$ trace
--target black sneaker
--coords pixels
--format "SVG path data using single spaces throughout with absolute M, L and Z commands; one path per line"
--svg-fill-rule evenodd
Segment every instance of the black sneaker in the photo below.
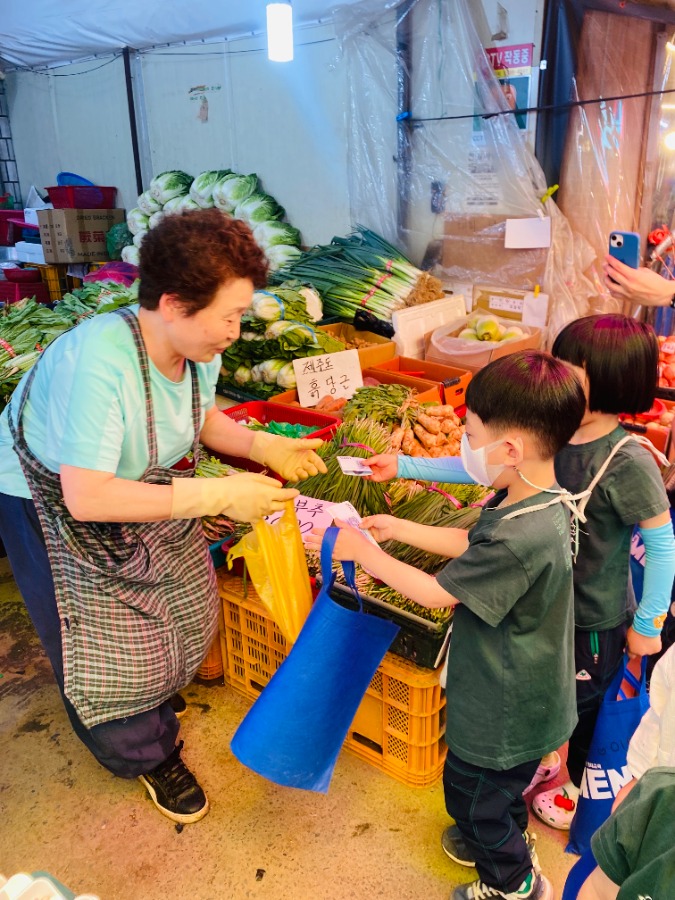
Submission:
M 543 875 L 530 872 L 519 888 L 511 892 L 503 892 L 486 884 L 480 880 L 457 887 L 450 896 L 450 900 L 554 900 L 553 888 L 550 882 Z
M 181 740 L 167 760 L 148 773 L 138 776 L 139 780 L 143 783 L 155 805 L 162 814 L 176 822 L 184 824 L 194 823 L 204 817 L 209 809 L 208 799 L 193 775 L 179 756 L 184 744 Z
M 449 825 L 443 833 L 441 843 L 444 851 L 448 857 L 458 864 L 468 867 L 475 867 L 476 863 L 472 851 L 467 845 L 457 825 Z M 535 845 L 536 834 L 526 831 L 524 835 L 535 873 L 539 874 L 541 870 Z
M 187 711 L 187 704 L 181 694 L 177 693 L 169 697 L 169 702 L 175 715 L 179 719 L 183 717 Z

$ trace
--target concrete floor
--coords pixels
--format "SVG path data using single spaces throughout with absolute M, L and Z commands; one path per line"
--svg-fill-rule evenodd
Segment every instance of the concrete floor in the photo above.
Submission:
M 71 731 L 48 664 L 21 601 L 6 559 L 0 559 L 0 872 L 7 877 L 19 871 L 46 870 L 76 893 L 92 892 L 104 900 L 157 900 L 168 897 L 185 900 L 258 898 L 262 900 L 446 900 L 452 886 L 472 879 L 474 871 L 451 864 L 440 849 L 440 833 L 448 823 L 440 782 L 427 789 L 408 788 L 347 753 L 341 755 L 327 796 L 276 787 L 241 766 L 230 753 L 229 742 L 249 704 L 227 686 L 189 685 L 183 693 L 189 706 L 180 731 L 185 743 L 184 756 L 208 794 L 212 810 L 204 820 L 177 833 L 176 826 L 157 812 L 139 782 L 116 779 L 95 762 Z M 564 854 L 565 835 L 537 824 L 538 850 L 542 866 L 560 898 L 565 877 L 576 857 Z

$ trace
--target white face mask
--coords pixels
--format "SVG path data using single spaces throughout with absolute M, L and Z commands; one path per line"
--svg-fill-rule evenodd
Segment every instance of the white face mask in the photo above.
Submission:
M 460 447 L 461 461 L 466 471 L 476 483 L 490 487 L 507 466 L 503 464 L 499 465 L 489 464 L 486 456 L 494 449 L 505 442 L 502 440 L 498 440 L 479 448 L 475 450 L 471 448 L 467 435 L 464 433 L 461 438 Z

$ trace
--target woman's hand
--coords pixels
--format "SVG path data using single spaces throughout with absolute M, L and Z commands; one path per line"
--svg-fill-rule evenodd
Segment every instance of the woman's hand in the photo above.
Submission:
M 389 481 L 397 476 L 398 466 L 398 454 L 379 454 L 365 460 L 366 464 L 372 469 L 372 475 L 366 476 L 367 480 L 378 482 Z
M 269 467 L 288 481 L 296 482 L 320 474 L 325 474 L 327 470 L 325 462 L 315 451 L 324 442 L 320 439 L 296 439 L 275 435 L 262 431 L 257 431 L 254 436 L 250 451 L 250 459 Z
M 605 284 L 612 296 L 632 303 L 655 307 L 668 306 L 675 292 L 675 282 L 666 279 L 656 272 L 645 267 L 635 269 L 623 263 L 608 254 L 603 264 L 603 269 L 605 276 Z
M 339 520 L 335 520 L 336 526 L 340 529 L 333 552 L 333 559 L 337 561 L 351 561 L 358 562 L 360 553 L 365 549 L 372 546 L 359 530 Z M 305 537 L 305 545 L 316 552 L 320 552 L 323 539 L 326 529 L 315 529 Z
M 383 514 L 379 514 L 364 518 L 361 523 L 361 527 L 369 531 L 377 542 L 381 543 L 386 541 L 395 539 L 395 528 L 398 520 L 393 516 Z

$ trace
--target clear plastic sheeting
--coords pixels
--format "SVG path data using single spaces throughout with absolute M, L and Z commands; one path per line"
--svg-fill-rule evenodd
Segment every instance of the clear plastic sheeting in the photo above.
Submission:
M 548 189 L 542 171 L 512 115 L 498 115 L 509 110 L 508 100 L 482 47 L 489 39 L 481 5 L 462 0 L 408 0 L 400 4 L 369 1 L 336 10 L 333 18 L 346 63 L 349 97 L 350 198 L 352 221 L 368 226 L 399 246 L 420 266 L 432 269 L 449 289 L 486 284 L 533 291 L 537 285 L 551 297 L 548 330 L 550 340 L 568 321 L 586 313 L 595 286 L 583 275 L 595 256 L 588 242 L 574 233 L 552 200 L 541 201 Z M 505 250 L 503 241 L 506 218 L 529 218 L 541 215 L 551 217 L 551 249 Z

